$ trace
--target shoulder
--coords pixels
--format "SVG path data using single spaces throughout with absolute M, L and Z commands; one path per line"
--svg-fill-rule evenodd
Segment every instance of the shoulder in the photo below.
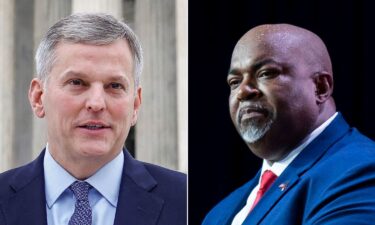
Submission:
M 19 173 L 19 171 L 22 171 L 22 167 L 20 168 L 12 169 L 4 172 L 0 174 L 0 198 L 2 198 L 5 196 L 3 195 L 7 195 L 13 192 L 12 191 L 10 184 L 13 179 L 14 179 L 14 175 Z
M 355 128 L 351 128 L 348 133 L 335 143 L 331 146 L 326 155 L 323 157 L 322 162 L 327 164 L 336 165 L 340 168 L 344 170 L 350 168 L 365 166 L 371 166 L 375 164 L 375 142 L 363 135 L 357 130 Z
M 187 188 L 187 179 L 186 175 L 180 172 L 175 171 L 156 165 L 140 161 L 135 159 L 126 151 L 124 151 L 124 170 L 125 176 L 130 179 L 125 179 L 141 188 L 160 197 L 170 203 L 175 204 L 182 205 L 186 204 Z
M 182 190 L 186 191 L 187 178 L 185 174 L 175 171 L 156 165 L 140 161 L 135 159 L 125 150 L 124 153 L 124 168 L 125 174 L 132 180 L 139 185 L 147 189 L 156 185 L 157 188 L 168 189 L 173 189 Z
M 178 204 L 186 204 L 187 199 L 187 176 L 180 172 L 175 171 L 156 165 L 148 163 L 142 162 L 144 164 L 145 168 L 149 173 L 155 180 L 157 184 L 152 192 L 165 197 L 163 198 L 172 202 L 181 202 Z
M 304 218 L 312 224 L 321 224 L 327 221 L 335 221 L 339 224 L 343 224 L 337 221 L 358 221 L 362 218 L 370 218 L 368 212 L 374 213 L 375 205 L 375 167 L 375 143 L 352 127 L 346 134 L 332 144 L 322 157 L 308 170 L 303 172 L 299 178 L 299 182 L 289 190 L 284 206 L 294 199 L 299 203 L 304 202 Z
M 180 186 L 186 186 L 187 181 L 187 177 L 186 174 L 176 171 L 169 169 L 156 165 L 148 163 L 142 162 L 148 172 L 156 179 L 158 183 L 162 182 L 163 183 L 175 184 Z
M 309 187 L 322 188 L 326 189 L 328 185 L 332 184 L 339 185 L 347 185 L 353 181 L 363 179 L 364 177 L 371 181 L 370 179 L 375 173 L 375 142 L 363 135 L 355 128 L 350 128 L 343 136 L 331 144 L 323 155 L 313 164 L 311 168 L 304 172 L 301 178 L 304 180 L 310 182 Z M 313 149 L 315 151 L 320 151 L 318 146 Z M 302 161 L 301 159 L 296 159 L 296 164 Z M 303 159 L 305 163 L 307 159 Z
M 350 147 L 354 147 L 357 146 L 374 149 L 375 147 L 375 142 L 361 133 L 355 128 L 351 128 L 348 133 L 344 137 L 341 141 L 345 143 L 350 145 Z
M 349 126 L 341 115 L 339 114 L 331 124 L 302 151 L 286 170 L 284 173 L 296 171 L 298 175 L 304 174 L 305 175 L 311 174 L 313 176 L 302 176 L 306 178 L 314 177 L 314 179 L 319 180 L 332 175 L 336 178 L 335 174 L 347 175 L 343 172 L 357 168 L 370 166 L 375 163 L 375 142 L 362 134 L 356 129 Z M 328 172 L 322 176 L 318 173 L 323 172 Z
M 27 165 L 12 169 L 4 172 L 0 174 L 0 198 L 1 200 L 9 196 L 14 193 L 14 189 L 16 188 L 18 182 L 22 181 L 22 177 L 27 173 L 28 169 L 30 166 L 30 164 L 27 164 Z
M 203 221 L 203 225 L 226 224 L 231 221 L 234 216 L 244 205 L 248 196 L 256 183 L 258 176 L 257 176 L 246 183 L 231 193 L 212 208 Z
M 186 219 L 187 205 L 187 177 L 185 174 L 155 165 L 148 163 L 137 161 L 138 166 L 137 175 L 133 173 L 133 177 L 139 185 L 145 187 L 144 184 L 152 184 L 150 185 L 146 185 L 149 194 L 162 200 L 163 204 L 163 212 L 160 216 L 159 221 L 164 221 L 165 224 L 181 224 L 185 223 Z M 144 175 L 139 175 L 142 173 Z
M 20 190 L 27 185 L 33 182 L 42 176 L 43 176 L 43 152 L 38 158 L 25 165 L 6 171 L 0 174 L 0 197 L 1 199 L 13 193 L 17 190 Z

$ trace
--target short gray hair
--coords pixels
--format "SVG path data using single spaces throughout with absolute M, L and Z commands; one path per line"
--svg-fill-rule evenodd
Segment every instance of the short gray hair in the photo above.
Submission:
M 76 13 L 62 19 L 55 24 L 49 29 L 39 45 L 35 57 L 37 77 L 44 82 L 48 80 L 48 75 L 51 71 L 56 58 L 55 49 L 58 43 L 62 42 L 62 41 L 70 43 L 82 43 L 96 45 L 105 45 L 110 44 L 119 39 L 125 39 L 128 43 L 133 56 L 133 74 L 136 87 L 139 83 L 139 78 L 142 71 L 143 63 L 142 49 L 139 41 L 137 37 L 130 27 L 108 14 L 100 13 Z

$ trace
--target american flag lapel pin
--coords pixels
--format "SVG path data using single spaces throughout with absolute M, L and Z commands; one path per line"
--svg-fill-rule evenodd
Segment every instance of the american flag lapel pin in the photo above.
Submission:
M 280 190 L 282 191 L 286 190 L 288 183 L 283 183 L 279 185 Z

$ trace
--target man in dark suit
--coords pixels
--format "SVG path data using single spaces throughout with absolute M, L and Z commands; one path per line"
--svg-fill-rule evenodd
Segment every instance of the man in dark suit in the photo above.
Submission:
M 127 25 L 106 14 L 74 14 L 61 20 L 49 29 L 38 49 L 36 55 L 37 78 L 33 79 L 30 86 L 29 95 L 30 102 L 35 115 L 46 119 L 48 144 L 37 159 L 25 166 L 8 171 L 0 175 L 0 225 L 87 224 L 117 224 L 141 225 L 162 224 L 167 225 L 186 224 L 186 178 L 184 174 L 134 160 L 123 147 L 130 128 L 136 123 L 138 110 L 141 104 L 141 88 L 138 83 L 142 67 L 142 51 L 137 37 Z
M 229 101 L 231 118 L 239 133 L 250 149 L 255 155 L 263 159 L 263 166 L 254 178 L 233 192 L 210 211 L 203 222 L 204 225 L 271 224 L 285 225 L 310 224 L 373 224 L 375 220 L 375 144 L 346 123 L 342 115 L 337 112 L 332 94 L 333 88 L 333 75 L 330 57 L 325 45 L 317 35 L 305 29 L 285 24 L 259 26 L 250 30 L 239 40 L 233 52 L 229 73 L 227 80 L 231 91 Z

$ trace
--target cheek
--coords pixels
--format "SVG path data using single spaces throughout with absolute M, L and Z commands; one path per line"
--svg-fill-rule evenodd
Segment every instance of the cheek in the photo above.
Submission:
M 258 87 L 262 94 L 260 101 L 266 104 L 270 107 L 274 109 L 275 108 L 277 109 L 279 105 L 283 105 L 284 99 L 289 99 L 290 97 L 289 98 L 290 93 L 289 90 L 282 85 L 259 85 L 259 87 Z
M 126 138 L 132 124 L 133 112 L 133 108 L 125 107 L 114 107 L 110 113 L 111 115 L 111 119 L 113 123 L 118 124 L 114 127 L 116 127 L 115 132 L 118 137 L 122 139 L 122 138 Z
M 56 120 L 61 121 L 68 124 L 67 121 L 72 120 L 78 116 L 82 108 L 82 102 L 76 97 L 74 98 L 61 95 L 57 95 L 52 96 L 47 100 L 45 105 L 46 117 L 53 119 L 51 120 Z
M 311 113 L 309 111 L 313 110 L 312 107 L 314 103 L 314 97 L 311 93 L 311 88 L 303 85 L 299 85 L 295 84 L 296 85 L 281 85 L 273 87 L 273 89 L 269 89 L 269 103 L 274 106 L 279 113 L 295 114 L 295 115 L 307 113 Z
M 131 123 L 131 119 L 133 114 L 134 109 L 133 106 L 133 102 L 129 100 L 130 101 L 126 101 L 122 100 L 123 101 L 115 101 L 110 105 L 113 106 L 109 109 L 112 115 L 113 119 L 117 120 L 122 124 L 124 124 Z
M 230 115 L 233 121 L 234 122 L 235 122 L 238 109 L 239 103 L 237 99 L 235 94 L 231 94 L 229 98 L 229 109 Z

